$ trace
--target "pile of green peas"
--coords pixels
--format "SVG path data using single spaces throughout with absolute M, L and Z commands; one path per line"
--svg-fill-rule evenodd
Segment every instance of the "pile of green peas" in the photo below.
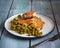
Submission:
M 11 22 L 11 24 L 10 29 L 16 31 L 20 34 L 24 34 L 27 33 L 29 37 L 30 36 L 36 36 L 37 37 L 42 36 L 42 32 L 38 32 L 40 31 L 34 26 L 28 25 L 19 24 L 17 19 L 14 18 Z

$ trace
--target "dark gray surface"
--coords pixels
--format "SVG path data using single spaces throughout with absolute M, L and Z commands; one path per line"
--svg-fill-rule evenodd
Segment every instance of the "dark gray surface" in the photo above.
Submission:
M 12 2 L 12 0 L 7 1 L 9 0 L 0 0 L 0 35 L 1 37 L 1 33 L 3 29 L 4 24 L 3 26 L 4 20 L 6 20 L 8 12 Z
M 57 24 L 58 25 L 59 33 L 60 31 L 60 1 L 53 1 L 52 3 L 55 15 Z
M 29 40 L 28 39 L 24 39 L 14 36 L 9 33 L 4 29 L 4 31 L 1 38 L 0 43 L 0 48 L 25 48 L 29 47 Z M 45 0 L 33 0 L 32 6 L 32 10 L 37 12 L 38 13 L 46 16 L 49 17 L 54 21 L 53 14 L 52 13 L 50 4 L 48 0 L 47 1 Z M 31 4 L 30 0 L 25 0 L 27 1 L 23 0 L 14 0 L 13 5 L 12 6 L 8 17 L 12 17 L 11 16 L 19 13 L 23 13 L 31 10 Z M 11 4 L 12 0 L 7 1 L 9 0 L 1 0 L 0 3 L 0 34 L 2 29 L 2 24 L 3 22 L 6 18 Z M 59 15 L 60 15 L 59 11 L 60 7 L 59 8 L 60 1 L 56 1 L 54 0 L 52 3 L 55 15 L 58 26 L 58 27 L 60 31 L 60 19 L 59 21 L 60 17 Z M 57 40 L 53 42 L 48 42 L 44 44 L 44 43 L 36 48 L 60 48 L 60 40 Z M 55 27 L 51 34 L 48 35 L 42 38 L 36 39 L 31 39 L 30 43 L 31 41 L 31 45 L 33 45 L 48 38 L 53 36 L 57 34 L 57 32 L 56 25 Z

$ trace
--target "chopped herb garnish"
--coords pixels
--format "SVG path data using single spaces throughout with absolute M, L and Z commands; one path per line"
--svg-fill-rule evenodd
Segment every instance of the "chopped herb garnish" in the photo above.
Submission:
M 22 16 L 20 15 L 18 15 L 18 18 L 22 18 Z

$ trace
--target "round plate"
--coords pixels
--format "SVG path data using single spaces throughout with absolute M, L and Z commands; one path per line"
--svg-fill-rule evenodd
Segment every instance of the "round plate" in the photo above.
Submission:
M 38 14 L 35 15 L 42 19 L 45 23 L 45 25 L 42 30 L 39 31 L 42 31 L 43 34 L 41 35 L 44 36 L 51 32 L 54 27 L 54 23 L 49 17 Z M 5 25 L 6 30 L 10 33 L 16 36 L 23 37 L 34 38 L 36 36 L 27 36 L 27 34 L 22 34 L 22 35 L 18 33 L 17 32 L 10 29 L 10 24 L 11 20 L 12 20 L 18 16 L 19 14 L 12 16 L 6 20 Z

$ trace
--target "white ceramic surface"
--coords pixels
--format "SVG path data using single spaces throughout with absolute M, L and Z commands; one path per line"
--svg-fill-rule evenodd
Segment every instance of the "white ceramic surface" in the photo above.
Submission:
M 35 15 L 39 17 L 45 22 L 45 25 L 43 29 L 39 31 L 42 31 L 43 32 L 42 36 L 46 35 L 52 31 L 54 27 L 54 23 L 49 17 L 38 14 Z M 19 14 L 12 16 L 6 20 L 5 25 L 6 30 L 10 33 L 16 36 L 23 37 L 34 38 L 36 36 L 27 36 L 27 34 L 24 34 L 22 35 L 16 32 L 17 31 L 10 30 L 10 24 L 11 20 L 12 20 L 18 16 Z

